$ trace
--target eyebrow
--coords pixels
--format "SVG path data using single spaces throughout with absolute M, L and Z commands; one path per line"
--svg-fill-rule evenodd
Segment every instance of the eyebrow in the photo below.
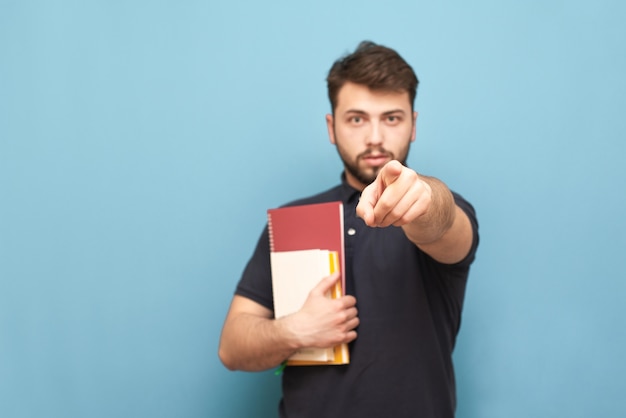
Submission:
M 344 112 L 344 114 L 353 114 L 364 115 L 368 115 L 368 113 L 362 110 L 358 109 L 349 109 Z M 406 112 L 402 109 L 394 109 L 382 113 L 383 116 L 386 116 L 399 113 L 404 114 Z

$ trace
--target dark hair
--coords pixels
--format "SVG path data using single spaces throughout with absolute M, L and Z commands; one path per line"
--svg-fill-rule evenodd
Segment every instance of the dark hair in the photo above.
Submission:
M 394 50 L 370 41 L 362 41 L 354 52 L 339 59 L 332 65 L 327 78 L 328 93 L 333 113 L 337 105 L 337 99 L 339 91 L 346 82 L 364 85 L 372 90 L 387 91 L 407 91 L 412 109 L 414 102 L 419 81 L 411 66 Z

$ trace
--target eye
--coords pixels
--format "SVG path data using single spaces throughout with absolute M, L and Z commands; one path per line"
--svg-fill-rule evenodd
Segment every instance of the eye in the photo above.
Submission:
M 386 119 L 387 123 L 393 125 L 398 124 L 401 120 L 401 118 L 399 116 L 395 115 L 388 115 Z
M 358 116 L 354 116 L 350 118 L 350 121 L 354 124 L 361 124 L 363 121 L 362 117 Z

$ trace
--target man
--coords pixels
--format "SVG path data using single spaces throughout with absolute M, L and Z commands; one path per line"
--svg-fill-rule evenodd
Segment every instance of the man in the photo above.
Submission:
M 329 347 L 342 343 L 350 343 L 351 363 L 344 366 L 289 366 L 283 373 L 283 398 L 280 403 L 280 417 L 453 417 L 456 405 L 452 352 L 459 327 L 467 277 L 478 243 L 477 223 L 472 206 L 437 179 L 418 174 L 405 164 L 410 144 L 415 139 L 417 113 L 413 108 L 418 81 L 412 69 L 394 50 L 364 41 L 355 52 L 335 62 L 330 71 L 327 80 L 332 112 L 326 118 L 330 142 L 336 146 L 345 167 L 341 185 L 312 197 L 295 201 L 291 205 L 342 200 L 345 214 L 346 296 L 331 301 L 323 296 L 340 277 L 336 274 L 325 278 L 312 290 L 300 312 L 274 320 L 267 229 L 263 233 L 239 283 L 223 328 L 219 351 L 222 362 L 231 370 L 257 371 L 276 367 L 300 347 Z

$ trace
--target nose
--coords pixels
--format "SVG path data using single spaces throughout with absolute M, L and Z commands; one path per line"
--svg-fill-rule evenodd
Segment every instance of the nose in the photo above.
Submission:
M 374 122 L 371 124 L 371 128 L 369 134 L 367 138 L 367 145 L 370 146 L 374 145 L 375 146 L 382 144 L 383 140 L 383 133 L 380 125 L 378 122 Z

